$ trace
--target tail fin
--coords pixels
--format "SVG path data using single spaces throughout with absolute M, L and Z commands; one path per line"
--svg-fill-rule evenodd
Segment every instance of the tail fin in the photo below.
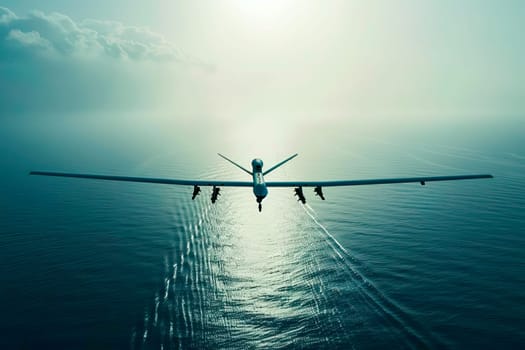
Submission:
M 253 173 L 240 165 L 233 161 L 223 155 L 219 153 L 218 154 L 219 156 L 236 166 L 242 170 L 246 172 L 251 175 L 253 175 Z
M 277 168 L 283 165 L 284 164 L 299 155 L 297 153 L 295 154 L 281 162 L 275 165 L 269 169 L 264 172 L 263 171 L 263 175 L 266 175 Z

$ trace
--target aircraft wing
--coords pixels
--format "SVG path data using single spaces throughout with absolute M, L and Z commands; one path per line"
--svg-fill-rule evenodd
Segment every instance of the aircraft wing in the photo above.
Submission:
M 322 187 L 345 186 L 371 185 L 382 184 L 409 183 L 419 183 L 423 185 L 427 182 L 440 181 L 462 180 L 486 178 L 492 178 L 492 175 L 484 174 L 477 175 L 467 175 L 445 176 L 412 177 L 406 178 L 397 178 L 375 179 L 351 180 L 321 181 L 298 181 L 276 182 L 266 182 L 267 187 Z
M 236 187 L 253 187 L 253 182 L 233 181 L 207 180 L 187 180 L 173 179 L 151 178 L 139 177 L 117 176 L 84 174 L 53 172 L 31 171 L 29 175 L 56 176 L 61 177 L 80 178 L 101 180 L 120 181 L 130 182 L 149 183 L 174 185 L 203 186 L 213 186 Z

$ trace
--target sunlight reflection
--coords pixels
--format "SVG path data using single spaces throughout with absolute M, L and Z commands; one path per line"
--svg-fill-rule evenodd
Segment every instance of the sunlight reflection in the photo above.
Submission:
M 225 304 L 232 306 L 238 315 L 254 315 L 241 320 L 240 326 L 256 338 L 274 330 L 275 324 L 293 318 L 299 319 L 316 317 L 317 311 L 316 303 L 308 304 L 312 299 L 318 299 L 319 295 L 312 296 L 312 286 L 318 283 L 310 278 L 312 270 L 316 270 L 318 262 L 310 258 L 305 259 L 306 247 L 312 247 L 319 237 L 305 235 L 303 217 L 298 206 L 294 205 L 291 194 L 286 191 L 275 190 L 270 198 L 265 201 L 262 213 L 257 212 L 255 205 L 246 205 L 254 200 L 249 193 L 242 191 L 234 200 L 229 211 L 224 213 L 223 221 L 230 223 L 222 228 L 230 232 L 231 245 L 221 253 L 224 264 L 224 273 L 226 292 Z M 266 327 L 264 323 L 252 324 L 255 319 L 274 320 Z M 276 340 L 286 335 L 276 335 Z M 298 326 L 294 331 L 298 331 L 302 328 Z M 315 286 L 315 290 L 323 289 Z

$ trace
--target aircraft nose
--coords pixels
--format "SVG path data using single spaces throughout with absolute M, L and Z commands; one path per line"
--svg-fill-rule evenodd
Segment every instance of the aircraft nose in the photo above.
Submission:
M 263 161 L 260 159 L 253 159 L 252 161 L 252 165 L 253 167 L 258 166 L 262 167 L 263 165 Z

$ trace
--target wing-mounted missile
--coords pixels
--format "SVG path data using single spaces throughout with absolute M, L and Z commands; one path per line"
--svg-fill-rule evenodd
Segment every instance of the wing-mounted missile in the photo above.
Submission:
M 306 204 L 306 200 L 303 191 L 302 186 L 301 186 L 299 187 L 294 188 L 295 193 L 296 194 L 294 195 L 298 197 L 298 201 L 300 201 L 304 204 Z
M 192 195 L 192 199 L 193 201 L 200 192 L 201 192 L 201 188 L 199 186 L 195 185 L 194 186 Z
M 215 186 L 213 186 L 213 188 L 211 198 L 211 202 L 214 203 L 217 201 L 218 197 L 220 194 L 220 188 Z
M 314 189 L 314 191 L 316 195 L 317 196 L 319 196 L 322 200 L 326 200 L 325 199 L 324 195 L 322 191 L 322 187 L 320 186 L 316 186 Z

